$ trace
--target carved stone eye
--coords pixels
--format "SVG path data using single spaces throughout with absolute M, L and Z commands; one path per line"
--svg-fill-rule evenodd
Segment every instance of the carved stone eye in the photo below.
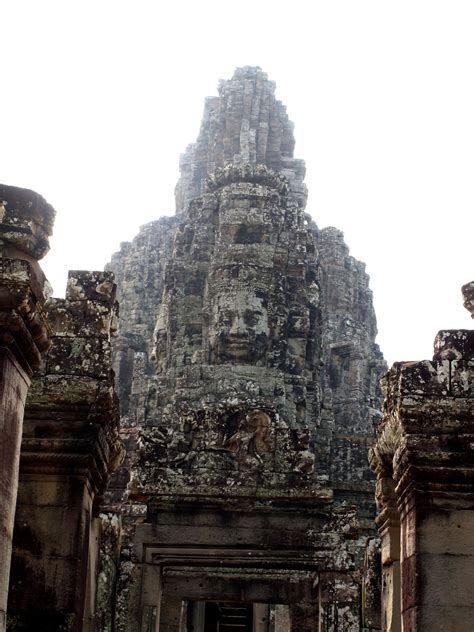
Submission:
M 245 324 L 250 327 L 255 327 L 261 319 L 263 315 L 262 312 L 255 310 L 245 310 L 244 315 L 243 314 Z
M 220 311 L 218 321 L 220 326 L 228 327 L 231 325 L 233 317 L 233 313 L 229 311 Z

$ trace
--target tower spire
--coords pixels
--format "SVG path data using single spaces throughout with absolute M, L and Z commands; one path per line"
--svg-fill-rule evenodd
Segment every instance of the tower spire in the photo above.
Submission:
M 246 66 L 236 69 L 232 78 L 226 81 L 220 81 L 218 88 L 219 95 L 206 99 L 203 118 L 199 134 L 195 143 L 188 146 L 180 161 L 180 179 L 176 188 L 176 214 L 182 214 L 191 200 L 201 194 L 203 180 L 217 169 L 230 164 L 252 163 L 264 165 L 286 176 L 300 205 L 304 207 L 306 200 L 306 187 L 303 183 L 305 172 L 304 161 L 293 158 L 295 142 L 293 131 L 295 125 L 289 120 L 285 106 L 275 98 L 275 85 L 259 67 Z

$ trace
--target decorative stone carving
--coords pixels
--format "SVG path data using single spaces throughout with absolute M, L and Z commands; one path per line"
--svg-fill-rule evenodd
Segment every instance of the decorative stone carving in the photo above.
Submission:
M 211 550 L 220 546 L 216 534 L 226 539 L 219 554 L 225 577 L 209 572 L 202 584 L 213 594 L 217 584 L 225 594 L 234 594 L 228 585 L 234 545 L 265 550 L 267 591 L 279 585 L 277 569 L 287 530 L 293 543 L 313 538 L 306 548 L 290 554 L 303 565 L 310 556 L 312 569 L 301 584 L 310 603 L 290 612 L 315 613 L 317 573 L 322 572 L 321 596 L 336 595 L 350 622 L 356 621 L 359 605 L 349 606 L 344 602 L 357 590 L 353 573 L 362 566 L 365 536 L 372 527 L 373 491 L 366 453 L 373 436 L 379 398 L 378 378 L 386 365 L 375 342 L 376 326 L 365 267 L 350 256 L 341 232 L 331 228 L 320 230 L 305 212 L 304 162 L 293 157 L 293 127 L 266 76 L 259 68 L 242 68 L 219 87 L 219 96 L 207 101 L 199 137 L 181 159 L 181 177 L 176 189 L 176 217 L 146 225 L 132 243 L 123 245 L 109 266 L 116 271 L 121 312 L 121 334 L 114 353 L 122 402 L 122 431 L 132 449 L 120 478 L 123 489 L 128 470 L 131 476 L 121 509 L 127 550 L 134 550 L 134 564 L 144 564 L 144 595 L 162 580 L 163 604 L 179 602 L 165 591 L 187 571 L 155 567 L 168 562 L 166 550 L 152 555 L 144 551 L 161 547 L 157 535 L 174 538 L 178 566 L 187 566 L 186 552 L 191 543 L 187 520 L 191 506 L 194 513 L 193 537 L 203 544 L 202 565 L 213 564 Z M 113 483 L 106 510 L 120 506 L 119 486 Z M 324 625 L 332 626 L 338 607 L 324 604 Z M 256 524 L 250 535 L 239 511 Z M 348 517 L 352 503 L 358 507 L 358 519 L 353 522 Z M 241 572 L 242 585 L 252 593 L 253 587 Z M 308 510 L 320 532 L 308 526 Z M 151 611 L 159 605 L 151 599 L 145 604 Z M 285 562 L 288 572 L 297 573 L 291 562 Z M 223 530 L 221 519 L 236 529 Z M 200 583 L 188 589 L 199 595 Z M 206 532 L 203 521 L 213 525 Z

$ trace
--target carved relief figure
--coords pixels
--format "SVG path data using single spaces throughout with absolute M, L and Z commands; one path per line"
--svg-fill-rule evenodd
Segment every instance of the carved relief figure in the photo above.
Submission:
M 263 463 L 262 456 L 267 453 L 272 452 L 274 448 L 274 441 L 271 436 L 271 420 L 269 416 L 266 412 L 259 410 L 254 410 L 247 413 L 243 413 L 239 416 L 237 430 L 231 436 L 224 440 L 224 448 L 235 455 L 240 469 L 254 470 L 259 468 Z

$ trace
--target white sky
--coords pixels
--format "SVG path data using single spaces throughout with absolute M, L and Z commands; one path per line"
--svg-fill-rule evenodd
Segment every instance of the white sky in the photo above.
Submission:
M 472 253 L 474 218 L 474 1 L 401 0 L 251 1 L 176 0 L 172 3 L 148 0 L 2 0 L 0 6 L 2 79 L 0 181 L 37 190 L 58 210 L 52 249 L 43 266 L 58 295 L 62 293 L 67 269 L 102 269 L 121 241 L 132 240 L 141 224 L 174 212 L 173 190 L 178 177 L 178 156 L 197 135 L 205 96 L 215 95 L 218 78 L 230 78 L 236 66 L 260 65 L 277 84 L 277 95 L 287 106 L 289 115 L 296 125 L 296 157 L 307 160 L 308 210 L 320 227 L 334 225 L 343 230 L 352 254 L 366 263 L 374 293 L 379 329 L 378 341 L 388 361 L 431 358 L 433 337 L 440 328 L 473 328 L 467 311 L 462 308 L 459 286 L 473 279 Z

